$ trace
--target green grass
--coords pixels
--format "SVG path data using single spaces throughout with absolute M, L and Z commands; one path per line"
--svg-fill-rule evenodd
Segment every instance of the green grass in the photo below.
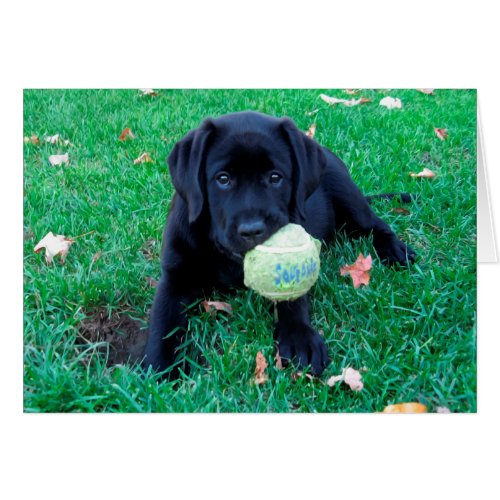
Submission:
M 24 197 L 24 404 L 26 412 L 380 412 L 386 405 L 406 401 L 421 401 L 432 411 L 444 405 L 454 412 L 476 412 L 476 91 L 438 90 L 431 97 L 409 89 L 361 92 L 373 102 L 357 107 L 330 107 L 318 98 L 320 92 L 346 98 L 342 90 L 162 90 L 157 97 L 143 97 L 135 90 L 27 90 L 24 95 L 24 135 L 37 134 L 41 145 L 24 144 Z M 91 342 L 81 337 L 82 321 L 98 310 L 127 313 L 146 327 L 154 292 L 147 278 L 158 278 L 161 235 L 173 190 L 164 160 L 176 141 L 206 117 L 246 109 L 292 118 L 303 131 L 316 121 L 316 139 L 342 157 L 365 194 L 403 190 L 415 194 L 407 215 L 396 213 L 397 201 L 377 201 L 373 207 L 418 253 L 417 263 L 407 270 L 388 269 L 375 260 L 369 287 L 357 290 L 339 272 L 340 265 L 353 262 L 360 251 L 374 255 L 369 239 L 350 241 L 342 237 L 323 254 L 321 276 L 311 295 L 314 326 L 324 334 L 332 361 L 321 379 L 292 379 L 293 367 L 280 371 L 273 366 L 272 317 L 267 301 L 244 289 L 233 295 L 209 297 L 232 303 L 234 315 L 210 317 L 197 303 L 191 308 L 189 332 L 182 349 L 191 372 L 176 382 L 158 382 L 154 374 L 142 375 L 137 366 L 108 364 L 106 342 Z M 46 265 L 43 255 L 33 253 L 33 246 L 49 231 L 71 237 L 84 234 L 71 248 L 65 264 Z M 363 370 L 364 390 L 352 393 L 344 384 L 329 388 L 324 382 L 347 366 Z M 269 361 L 269 381 L 259 387 L 252 383 L 256 355 L 260 349 Z M 403 99 L 403 110 L 387 110 L 377 104 L 386 94 Z M 47 156 L 69 151 L 69 166 L 51 167 Z M 413 179 L 407 173 L 420 171 L 424 165 L 437 172 L 435 180 Z M 42 137 L 57 133 L 72 142 L 70 146 L 45 144 Z M 155 162 L 134 166 L 133 160 L 147 150 Z M 120 143 L 118 135 L 129 126 L 137 139 Z M 447 128 L 450 136 L 443 142 L 434 135 L 434 127 Z M 320 109 L 313 117 L 305 113 Z

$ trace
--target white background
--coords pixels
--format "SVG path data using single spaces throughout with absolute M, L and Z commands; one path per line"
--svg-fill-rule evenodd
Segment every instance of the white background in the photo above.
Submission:
M 2 67 L 0 103 L 3 246 L 2 250 L 1 405 L 3 418 L 1 444 L 3 498 L 155 498 L 159 497 L 258 498 L 438 498 L 498 498 L 499 388 L 498 265 L 479 265 L 478 414 L 409 416 L 351 415 L 22 415 L 22 89 L 33 87 L 312 87 L 348 88 L 449 87 L 478 89 L 484 132 L 485 149 L 495 221 L 499 221 L 499 126 L 498 17 L 491 1 L 424 1 L 407 3 L 392 1 L 322 2 L 315 0 L 279 2 L 180 1 L 172 8 L 166 2 L 90 1 L 74 4 L 66 1 L 24 2 L 2 9 L 0 34 Z

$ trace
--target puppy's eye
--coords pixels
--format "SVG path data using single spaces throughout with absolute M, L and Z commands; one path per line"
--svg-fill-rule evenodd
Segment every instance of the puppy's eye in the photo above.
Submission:
M 221 186 L 226 187 L 230 185 L 230 178 L 228 174 L 226 173 L 221 173 L 217 175 L 216 178 L 217 183 Z
M 273 172 L 270 176 L 269 180 L 271 184 L 275 184 L 275 185 L 279 184 L 282 180 L 283 179 L 282 175 L 276 172 Z

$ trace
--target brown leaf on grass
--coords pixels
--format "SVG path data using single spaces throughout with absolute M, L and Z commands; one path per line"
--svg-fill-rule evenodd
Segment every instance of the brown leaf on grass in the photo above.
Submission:
M 333 376 L 332 376 L 327 380 L 327 384 L 329 387 L 333 387 L 337 382 L 342 381 L 343 381 L 344 378 L 342 373 L 341 375 Z
M 389 405 L 384 408 L 383 413 L 427 413 L 427 407 L 421 403 L 413 402 L 404 403 Z
M 69 250 L 70 245 L 75 241 L 62 235 L 55 235 L 50 231 L 34 248 L 34 252 L 37 253 L 41 251 L 44 247 L 46 251 L 45 256 L 47 264 L 51 264 L 53 259 L 57 255 L 61 255 L 61 261 L 64 265 L 65 258 Z
M 342 276 L 348 275 L 349 273 L 353 281 L 354 288 L 358 288 L 362 285 L 368 286 L 370 278 L 369 272 L 372 267 L 372 259 L 369 254 L 366 258 L 360 253 L 357 259 L 354 264 L 350 265 L 343 266 L 339 269 Z
M 419 88 L 415 90 L 428 95 L 433 95 L 434 91 L 434 89 L 432 88 L 427 89 L 425 88 Z
M 320 94 L 320 98 L 328 104 L 332 105 L 341 104 L 349 107 L 361 104 L 364 104 L 372 100 L 365 98 L 362 97 L 358 99 L 345 99 L 341 98 L 331 97 L 325 94 Z
M 362 90 L 360 89 L 346 89 L 343 91 L 349 95 L 354 95 L 360 92 Z
M 40 142 L 38 136 L 34 135 L 29 136 L 31 137 L 25 136 L 24 139 L 24 143 L 26 144 L 30 143 L 35 145 L 39 145 Z
M 142 163 L 152 163 L 153 161 L 149 154 L 150 153 L 144 152 L 146 153 L 141 154 L 138 158 L 134 160 L 134 165 L 136 165 Z
M 130 128 L 126 127 L 121 133 L 119 137 L 119 140 L 122 141 L 129 139 L 131 140 L 135 138 L 135 137 Z
M 438 128 L 434 128 L 435 133 L 440 140 L 444 141 L 448 136 L 448 134 L 447 129 Z
M 261 351 L 259 351 L 256 356 L 255 381 L 257 385 L 264 383 L 269 379 L 265 371 L 268 365 L 266 360 Z
M 388 109 L 401 109 L 402 107 L 402 103 L 400 99 L 387 96 L 379 101 L 379 105 L 386 107 Z
M 314 137 L 316 130 L 316 123 L 313 123 L 309 128 L 306 133 L 306 135 L 312 139 Z
M 406 214 L 404 215 L 409 215 L 411 213 L 408 209 L 401 207 L 394 207 L 396 208 L 392 208 L 391 210 L 397 213 Z
M 322 100 L 328 104 L 333 105 L 345 102 L 347 100 L 345 99 L 332 97 L 325 94 L 320 94 L 319 96 Z
M 139 92 L 144 96 L 157 96 L 158 94 L 153 89 L 147 88 L 145 89 L 139 89 Z
M 426 167 L 424 167 L 424 168 L 421 172 L 417 173 L 412 173 L 408 174 L 412 177 L 419 178 L 431 178 L 435 177 L 436 174 L 432 171 Z
M 208 312 L 213 315 L 217 312 L 215 311 L 220 311 L 225 312 L 229 314 L 232 314 L 232 306 L 229 304 L 224 302 L 216 301 L 208 301 L 204 300 L 202 304 L 206 312 Z
M 342 373 L 339 375 L 330 377 L 327 382 L 328 386 L 332 387 L 338 382 L 342 381 L 348 385 L 352 391 L 361 391 L 364 386 L 362 381 L 362 377 L 359 371 L 349 367 L 342 369 Z
M 58 166 L 63 164 L 67 164 L 69 161 L 69 157 L 68 153 L 66 153 L 62 155 L 53 155 L 49 156 L 48 160 L 52 166 Z

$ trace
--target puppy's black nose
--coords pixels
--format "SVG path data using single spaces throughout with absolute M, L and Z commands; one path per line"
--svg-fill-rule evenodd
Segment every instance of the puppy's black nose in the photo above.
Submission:
M 238 233 L 243 239 L 248 240 L 253 240 L 258 238 L 264 235 L 265 230 L 265 226 L 264 222 L 260 221 L 254 221 L 250 222 L 245 222 L 240 224 L 237 229 Z

